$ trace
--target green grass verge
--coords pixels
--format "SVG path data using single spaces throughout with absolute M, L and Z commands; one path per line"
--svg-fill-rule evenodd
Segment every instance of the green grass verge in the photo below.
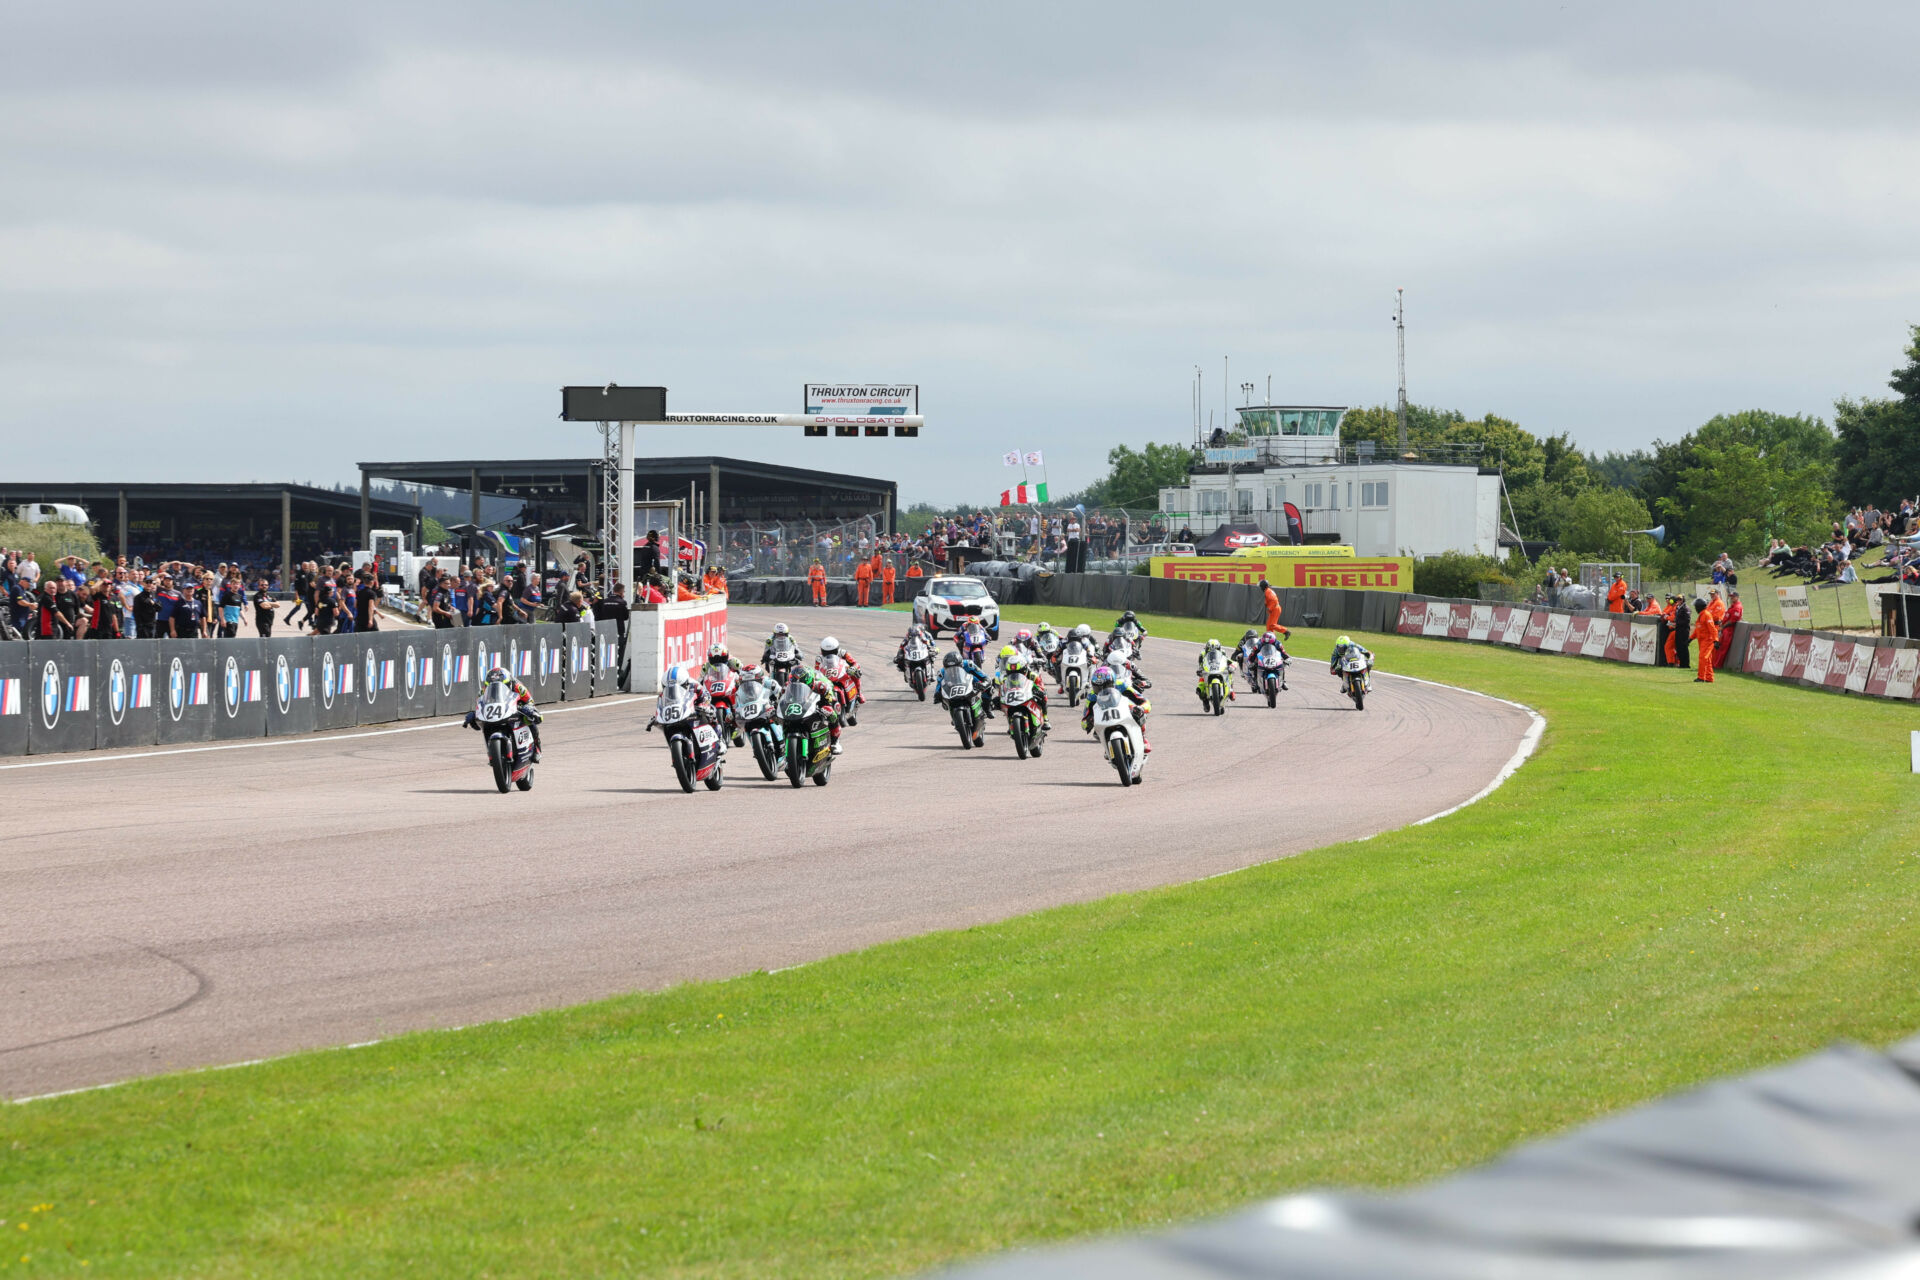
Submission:
M 509 1022 L 0 1108 L 0 1272 L 90 1274 L 835 1276 L 893 1274 L 1012 1244 L 1165 1224 L 1311 1183 L 1388 1186 L 1431 1177 L 1540 1135 L 1703 1079 L 1786 1058 L 1844 1036 L 1883 1044 L 1920 1023 L 1913 959 L 1920 936 L 1908 708 L 1732 677 L 1706 690 L 1679 674 L 1435 641 L 1372 637 L 1383 668 L 1467 685 L 1539 707 L 1551 726 L 1536 757 L 1493 797 L 1436 824 L 1262 866 L 1242 874 L 884 946 L 792 971 L 677 988 Z M 1393 777 L 1315 779 L 1325 803 L 1362 804 Z M 1222 625 L 1149 618 L 1155 635 L 1201 639 Z M 1284 809 L 1246 810 L 1194 820 L 1283 824 Z M 1318 659 L 1330 636 L 1300 632 L 1295 651 Z M 1029 831 L 1036 857 L 1072 831 Z M 1048 609 L 1055 626 L 1087 615 Z

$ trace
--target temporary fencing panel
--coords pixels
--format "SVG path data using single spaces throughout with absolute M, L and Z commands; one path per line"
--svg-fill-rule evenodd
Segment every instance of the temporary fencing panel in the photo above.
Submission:
M 476 701 L 477 679 L 469 637 L 453 628 L 437 631 L 433 639 L 434 655 L 434 672 L 438 713 L 442 715 L 464 714 Z
M 563 642 L 565 653 L 563 696 L 567 701 L 581 701 L 593 697 L 593 656 L 594 632 L 592 623 L 580 622 L 566 625 L 563 629 Z
M 217 642 L 205 641 L 198 642 L 212 650 L 215 675 L 213 737 L 223 740 L 263 737 L 266 729 L 263 640 L 235 638 Z
M 398 719 L 406 720 L 430 717 L 438 713 L 440 708 L 437 679 L 439 648 L 436 637 L 430 632 L 394 631 L 387 634 L 386 644 L 397 652 L 396 714 Z
M 360 722 L 361 665 L 364 649 L 357 636 L 325 635 L 310 638 L 312 644 L 315 728 L 332 729 L 350 727 Z
M 158 640 L 158 676 L 153 694 L 160 711 L 157 720 L 157 741 L 161 743 L 205 742 L 214 739 L 217 643 L 198 640 Z
M 27 703 L 29 750 L 35 754 L 92 750 L 97 738 L 93 707 L 94 661 L 90 642 L 79 640 L 49 641 L 33 640 L 26 645 L 29 659 L 28 680 L 21 689 Z
M 264 642 L 264 678 L 267 686 L 266 707 L 266 733 L 270 736 L 288 736 L 312 732 L 317 727 L 316 700 L 315 642 L 311 637 L 297 636 Z
M 532 678 L 525 681 L 536 702 L 543 705 L 560 701 L 564 694 L 566 654 L 562 627 L 554 624 L 535 624 L 528 628 L 532 633 L 530 644 L 532 655 Z
M 622 649 L 618 624 L 610 619 L 592 623 L 596 639 L 594 647 L 594 696 L 605 696 L 621 692 L 623 683 L 621 669 L 625 656 Z
M 95 747 L 118 748 L 157 744 L 164 683 L 159 671 L 159 651 L 157 641 L 148 640 L 89 642 L 94 655 Z
M 30 694 L 36 691 L 37 682 L 30 676 L 30 661 L 26 642 L 0 643 L 0 753 L 15 755 L 28 753 L 30 742 L 28 714 Z

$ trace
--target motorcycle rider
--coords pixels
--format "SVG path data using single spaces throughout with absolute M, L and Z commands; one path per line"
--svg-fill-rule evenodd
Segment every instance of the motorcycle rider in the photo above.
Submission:
M 1123 612 L 1112 630 L 1112 636 L 1126 639 L 1134 652 L 1138 654 L 1143 653 L 1144 639 L 1147 631 L 1137 618 L 1135 612 L 1129 609 Z
M 1031 661 L 1026 654 L 1016 651 L 1003 662 L 997 684 L 1003 686 L 1012 679 L 1023 674 L 1030 680 L 1034 691 L 1034 699 L 1040 710 L 1042 728 L 1049 726 L 1049 714 L 1048 701 L 1039 663 Z
M 482 687 L 500 684 L 508 686 L 514 695 L 518 715 L 530 730 L 533 738 L 532 762 L 538 764 L 541 758 L 541 739 L 540 734 L 541 714 L 533 704 L 531 693 L 502 666 L 496 666 L 487 671 Z M 469 710 L 463 723 L 468 728 L 478 730 L 483 728 L 473 710 Z
M 1196 670 L 1197 680 L 1196 691 L 1205 709 L 1209 706 L 1206 691 L 1207 676 L 1210 670 L 1220 669 L 1228 700 L 1235 701 L 1235 693 L 1231 685 L 1230 674 L 1231 660 L 1220 639 L 1210 637 L 1199 656 Z
M 983 652 L 988 638 L 984 625 L 975 618 L 967 621 L 955 629 L 954 633 L 956 648 Z
M 716 643 L 710 647 L 706 663 L 698 673 L 703 687 L 706 679 L 720 677 L 728 673 L 738 673 L 742 664 L 731 658 L 724 643 Z M 735 713 L 735 693 L 709 698 L 717 719 L 731 724 L 731 735 L 735 745 L 743 745 L 744 738 Z
M 770 665 L 775 644 L 783 639 L 794 646 L 796 659 L 798 655 L 797 646 L 793 641 L 788 625 L 783 622 L 776 622 L 764 646 L 760 666 L 765 667 Z
M 973 678 L 978 685 L 990 686 L 993 680 L 989 675 L 957 652 L 950 652 L 943 658 L 943 668 L 949 671 L 957 667 Z M 943 694 L 944 678 L 935 685 L 934 702 L 944 707 L 946 705 Z M 980 730 L 980 725 L 976 722 L 973 743 L 976 747 L 984 746 L 984 740 Z
M 927 627 L 921 623 L 916 621 L 911 623 L 896 652 L 894 663 L 897 669 L 904 673 L 906 668 L 905 652 L 907 645 L 917 637 L 932 651 L 933 639 Z
M 1344 634 L 1337 638 L 1330 660 L 1330 674 L 1338 676 L 1341 662 L 1351 650 L 1357 652 L 1365 659 L 1365 670 L 1370 673 L 1374 664 L 1374 656 L 1370 651 L 1354 642 L 1350 636 Z
M 1133 689 L 1124 674 L 1103 663 L 1093 669 L 1090 678 L 1082 724 L 1083 730 L 1091 730 L 1094 703 L 1101 689 L 1111 688 L 1133 704 L 1132 713 L 1140 729 L 1144 753 L 1151 753 L 1152 748 L 1145 730 L 1146 719 L 1151 710 L 1150 701 Z
M 1232 655 L 1232 661 L 1250 680 L 1255 672 L 1250 662 L 1257 650 L 1261 634 L 1258 629 L 1249 627 L 1245 630 Z
M 1047 621 L 1042 621 L 1035 628 L 1033 638 L 1035 648 L 1042 660 L 1050 664 L 1055 660 L 1062 646 L 1061 640 Z
M 832 680 L 818 670 L 796 665 L 793 678 L 806 683 L 820 699 L 822 711 L 828 725 L 831 753 L 836 756 L 840 754 L 841 717 Z
M 824 671 L 825 665 L 837 656 L 844 661 L 847 671 L 847 678 L 850 682 L 854 705 L 864 704 L 865 699 L 861 692 L 861 670 L 856 660 L 839 643 L 835 637 L 827 636 L 821 640 L 816 669 Z
M 1251 673 L 1257 677 L 1260 670 L 1260 659 L 1270 654 L 1277 657 L 1280 662 L 1279 673 L 1280 689 L 1284 691 L 1288 688 L 1285 675 L 1286 665 L 1290 658 L 1279 635 L 1272 631 L 1268 631 L 1259 639 L 1251 667 Z

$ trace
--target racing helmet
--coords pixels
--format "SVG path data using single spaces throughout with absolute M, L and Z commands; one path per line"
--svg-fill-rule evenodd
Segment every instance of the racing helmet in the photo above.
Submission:
M 1224 647 L 1218 638 L 1209 638 L 1206 643 L 1205 648 L 1210 652 L 1219 650 Z
M 1349 635 L 1344 634 L 1339 636 L 1336 642 L 1336 647 L 1346 647 L 1352 645 L 1352 641 Z
M 495 665 L 487 673 L 485 679 L 486 683 L 507 683 L 513 678 L 504 666 Z
M 1092 639 L 1092 630 L 1089 624 L 1085 623 L 1081 623 L 1076 626 L 1071 633 L 1074 637 L 1084 641 Z
M 776 637 L 785 637 L 790 634 L 788 625 L 783 622 L 778 622 L 773 625 L 772 635 Z
M 947 668 L 956 668 L 962 665 L 962 657 L 956 652 L 948 652 L 943 660 L 943 666 Z
M 1137 622 L 1135 612 L 1129 609 L 1122 613 L 1120 620 L 1123 623 Z
M 728 659 L 728 652 L 726 646 L 722 643 L 715 643 L 710 648 L 708 654 L 708 661 L 715 664 L 725 663 Z
M 1025 671 L 1027 667 L 1027 659 L 1017 652 L 1006 659 L 1005 670 L 1008 674 L 1017 674 Z
M 1050 634 L 1052 630 L 1050 623 L 1043 621 L 1036 626 L 1035 631 L 1039 634 Z
M 1278 636 L 1276 632 L 1268 630 L 1262 638 L 1262 644 L 1278 644 Z
M 1016 655 L 1017 651 L 1012 644 L 1002 646 L 997 655 L 1003 661 Z
M 822 657 L 832 657 L 841 653 L 841 646 L 834 636 L 826 636 L 820 642 L 819 651 Z
M 1243 633 L 1242 642 L 1258 637 L 1260 633 L 1258 629 L 1250 627 Z
M 1091 685 L 1096 688 L 1104 688 L 1114 685 L 1116 678 L 1115 673 L 1111 667 L 1101 664 L 1093 669 L 1089 676 Z
M 1022 628 L 1016 632 L 1015 639 L 1016 643 L 1029 642 L 1034 638 L 1034 633 L 1029 629 Z

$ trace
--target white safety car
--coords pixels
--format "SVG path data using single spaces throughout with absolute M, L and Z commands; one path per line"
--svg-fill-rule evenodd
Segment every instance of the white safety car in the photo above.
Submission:
M 928 579 L 920 594 L 912 601 L 913 617 L 936 634 L 944 630 L 951 631 L 965 621 L 978 618 L 993 638 L 998 640 L 1000 623 L 997 603 L 980 579 L 972 577 L 941 576 Z

